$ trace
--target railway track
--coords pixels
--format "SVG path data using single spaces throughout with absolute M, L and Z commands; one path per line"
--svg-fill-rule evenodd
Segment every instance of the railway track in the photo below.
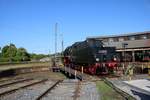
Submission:
M 6 88 L 6 92 L 4 89 L 3 92 L 0 93 L 0 97 L 5 96 L 7 94 L 11 94 L 11 93 L 21 89 L 29 87 L 37 84 L 42 83 L 48 80 L 46 79 L 42 79 L 44 80 L 37 80 L 39 81 L 35 80 L 34 81 L 28 80 L 25 81 L 28 82 L 24 85 L 20 86 L 16 88 L 9 89 L 7 90 Z M 31 81 L 31 82 L 30 83 L 30 81 Z
M 125 99 L 123 100 L 137 100 L 135 98 L 122 90 L 118 88 L 111 82 L 106 78 L 103 77 L 102 79 L 106 84 L 112 88 L 119 94 Z
M 49 88 L 36 99 L 36 100 L 40 100 L 53 89 L 61 82 L 64 80 L 59 80 L 56 82 Z
M 18 81 L 17 78 L 13 81 L 9 82 L 9 80 L 4 81 L 4 82 L 2 85 L 0 82 L 0 100 L 21 100 L 59 100 L 99 100 L 98 93 L 94 91 L 96 91 L 97 90 L 95 84 L 96 81 L 100 81 L 101 79 L 101 77 L 88 75 L 88 74 L 83 73 L 81 77 L 83 79 L 82 81 L 76 80 L 69 80 L 67 81 L 63 80 L 59 80 L 43 79 L 45 80 L 38 79 L 28 80 L 28 83 L 25 79 L 21 78 Z M 16 86 L 16 83 L 17 84 L 23 84 L 21 83 L 25 84 L 23 85 Z M 16 88 L 11 88 L 13 86 L 15 86 L 15 87 Z M 81 75 L 81 72 L 79 72 L 79 75 Z M 6 87 L 6 90 L 1 90 L 4 89 L 5 89 Z M 76 74 L 78 75 L 78 71 Z M 9 87 L 8 90 L 7 87 L 8 87 Z M 40 84 L 41 83 L 43 84 Z M 95 99 L 92 99 L 93 98 Z
M 37 83 L 37 85 L 35 84 L 34 83 L 28 86 L 20 87 L 20 90 L 19 88 L 16 90 L 9 91 L 9 92 L 5 94 L 9 94 L 7 95 L 3 94 L 5 95 L 0 96 L 0 100 L 2 99 L 3 100 L 11 100 L 9 99 L 14 100 L 39 100 L 43 98 L 47 98 L 46 94 L 52 93 L 51 92 L 56 86 L 57 85 L 61 82 L 63 81 L 61 80 L 56 80 L 58 81 L 50 80 L 46 79 L 45 81 L 40 80 L 42 81 L 38 83 L 40 84 Z
M 61 80 L 56 82 L 42 94 L 36 99 L 34 100 L 73 100 L 73 98 L 75 98 L 76 98 L 79 92 L 77 88 L 78 86 L 78 80 Z M 75 99 L 74 99 L 75 100 L 77 99 Z
M 10 77 L 12 78 L 5 78 L 0 80 L 0 84 L 5 82 L 14 80 L 25 79 L 22 77 L 16 77 L 18 78 L 14 77 Z
M 78 81 L 77 84 L 77 86 L 74 93 L 73 100 L 77 100 L 77 99 L 80 95 L 81 83 L 81 81 Z
M 15 89 L 4 92 L 0 94 L 0 99 L 5 100 L 39 100 L 72 100 L 100 100 L 97 98 L 99 98 L 97 93 L 96 90 L 95 82 L 82 81 L 76 80 L 58 80 L 56 81 L 52 80 L 48 80 L 48 82 L 46 78 L 46 80 L 42 80 L 35 82 L 30 83 L 32 84 L 25 85 L 21 87 L 19 87 Z M 38 84 L 38 83 L 42 83 L 43 84 Z M 92 95 L 94 95 L 92 99 Z M 36 84 L 38 85 L 35 85 Z
M 27 73 L 23 73 L 13 76 L 10 77 L 0 78 L 0 84 L 2 84 L 6 82 L 13 81 L 21 79 L 31 78 L 36 79 L 44 79 L 42 78 L 46 79 L 50 78 L 51 80 L 52 78 L 55 79 L 56 78 L 57 80 L 57 76 L 56 73 L 52 73 L 49 71 L 38 71 L 40 72 Z M 55 75 L 54 77 L 52 76 Z
M 52 85 L 52 91 L 51 89 L 46 91 L 43 95 L 42 93 L 40 97 L 39 95 L 39 98 L 35 99 L 37 100 L 99 100 L 98 93 L 95 91 L 97 90 L 95 84 L 94 86 L 94 82 L 85 82 L 77 80 L 63 80 L 65 81 L 58 83 L 60 84 L 56 86 L 58 87 L 53 87 Z M 91 99 L 90 94 L 93 94 L 91 93 L 95 94 L 94 98 L 92 99 Z
M 4 87 L 15 84 L 21 83 L 27 81 L 34 80 L 32 78 L 30 79 L 23 79 L 11 81 L 3 84 L 0 84 L 0 88 Z

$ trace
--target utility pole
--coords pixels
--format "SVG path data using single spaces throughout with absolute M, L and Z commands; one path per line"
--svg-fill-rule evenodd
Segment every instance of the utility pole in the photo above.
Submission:
M 61 34 L 62 41 L 61 42 L 62 52 L 62 54 L 63 56 L 64 46 L 63 34 Z
M 51 51 L 49 49 L 49 58 L 50 66 L 51 68 L 51 62 L 52 64 L 51 59 Z
M 61 62 L 62 66 L 64 66 L 63 61 L 64 63 L 64 54 L 63 53 L 64 49 L 64 45 L 63 34 L 61 34 L 62 41 L 61 42 L 62 51 L 61 56 Z
M 57 26 L 58 24 L 56 22 L 55 27 L 55 53 L 54 64 L 56 67 L 56 62 L 57 50 Z

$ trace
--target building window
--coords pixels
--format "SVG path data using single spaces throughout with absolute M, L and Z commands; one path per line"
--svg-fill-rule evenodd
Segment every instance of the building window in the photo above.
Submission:
M 109 42 L 113 42 L 114 41 L 113 38 L 109 38 Z
M 105 38 L 101 41 L 106 42 L 108 42 L 108 40 L 109 39 Z
M 140 35 L 136 35 L 135 38 L 135 40 L 140 40 L 141 38 L 141 36 Z
M 119 41 L 124 41 L 124 39 L 125 38 L 121 37 L 120 36 Z
M 130 40 L 135 40 L 135 37 L 134 36 L 130 36 L 129 39 Z
M 114 42 L 118 42 L 119 41 L 117 37 L 112 39 L 114 39 Z
M 128 37 L 123 37 L 125 42 L 126 41 L 128 40 Z
M 141 38 L 142 39 L 147 39 L 147 36 L 146 35 L 142 35 Z
M 147 39 L 150 39 L 150 33 L 147 33 Z

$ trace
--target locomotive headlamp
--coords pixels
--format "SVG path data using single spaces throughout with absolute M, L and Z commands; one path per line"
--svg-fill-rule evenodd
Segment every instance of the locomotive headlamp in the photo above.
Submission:
M 99 60 L 99 58 L 96 58 L 97 63 Z
M 115 61 L 117 61 L 117 58 L 112 59 Z

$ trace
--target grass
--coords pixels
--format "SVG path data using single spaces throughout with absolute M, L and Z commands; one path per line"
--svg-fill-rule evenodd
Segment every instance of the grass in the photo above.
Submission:
M 97 87 L 101 98 L 101 100 L 123 100 L 123 97 L 119 94 L 113 89 L 107 85 L 104 81 L 98 81 L 96 84 Z

